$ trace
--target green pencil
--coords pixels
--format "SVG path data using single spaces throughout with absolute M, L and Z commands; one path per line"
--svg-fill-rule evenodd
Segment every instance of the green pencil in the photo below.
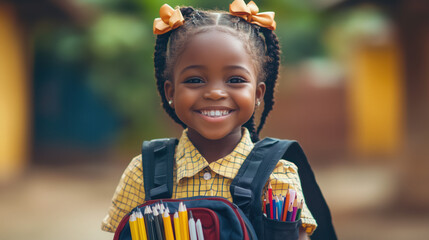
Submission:
M 300 219 L 303 206 L 303 199 L 301 199 L 300 205 L 299 205 L 296 216 L 295 221 L 298 221 Z

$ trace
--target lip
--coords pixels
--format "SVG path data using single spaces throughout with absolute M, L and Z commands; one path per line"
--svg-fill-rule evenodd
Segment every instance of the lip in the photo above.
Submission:
M 195 112 L 196 111 L 200 111 L 199 112 L 203 111 L 218 110 L 222 110 L 233 111 L 233 108 L 232 108 L 225 106 L 205 106 L 207 107 L 196 108 Z

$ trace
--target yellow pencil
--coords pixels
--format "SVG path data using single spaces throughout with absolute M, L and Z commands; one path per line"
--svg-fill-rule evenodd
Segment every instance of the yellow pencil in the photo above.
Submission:
M 185 213 L 185 217 L 187 224 L 186 223 L 187 239 L 189 240 L 190 238 L 189 222 L 189 218 L 187 209 L 185 204 L 183 203 L 182 205 Z
M 138 229 L 138 225 L 136 217 L 134 212 L 130 215 L 129 222 L 130 228 L 132 240 L 140 240 Z
M 147 236 L 145 224 L 143 216 L 140 209 L 139 208 L 136 212 L 136 216 L 138 225 L 139 227 L 139 231 L 140 239 L 143 240 L 147 240 Z
M 176 240 L 182 240 L 181 235 L 181 230 L 179 216 L 178 212 L 176 211 L 174 214 L 174 224 L 175 236 Z
M 189 233 L 188 220 L 186 217 L 186 215 L 183 204 L 184 203 L 180 202 L 179 207 L 179 216 L 181 231 L 182 240 L 189 240 Z
M 164 211 L 163 219 L 164 225 L 165 236 L 166 240 L 174 240 L 173 229 L 172 230 L 171 220 L 170 216 L 167 211 Z

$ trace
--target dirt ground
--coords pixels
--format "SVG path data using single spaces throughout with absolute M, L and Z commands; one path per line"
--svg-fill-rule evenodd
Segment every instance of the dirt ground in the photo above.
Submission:
M 25 240 L 30 239 L 56 240 L 93 239 L 113 239 L 113 234 L 100 231 L 100 224 L 108 207 L 114 190 L 126 163 L 104 163 L 102 167 L 98 164 L 82 164 L 65 167 L 34 167 L 26 172 L 24 176 L 15 182 L 0 187 L 0 208 L 1 216 L 0 233 L 1 239 Z M 397 211 L 385 206 L 395 195 L 395 171 L 380 167 L 359 167 L 350 165 L 326 169 L 315 169 L 317 179 L 324 193 L 332 212 L 334 222 L 339 239 L 352 240 L 388 239 L 392 240 L 413 239 L 423 239 L 429 236 L 429 216 L 422 214 L 406 214 L 407 211 Z

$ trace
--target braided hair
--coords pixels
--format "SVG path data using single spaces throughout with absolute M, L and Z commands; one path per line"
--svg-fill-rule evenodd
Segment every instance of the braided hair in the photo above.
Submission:
M 183 127 L 188 127 L 178 117 L 172 107 L 170 107 L 165 95 L 164 86 L 165 82 L 171 78 L 173 64 L 185 47 L 187 40 L 196 34 L 206 31 L 212 28 L 228 33 L 241 39 L 246 50 L 255 59 L 259 82 L 264 82 L 266 86 L 266 91 L 264 97 L 264 107 L 260 117 L 259 125 L 256 127 L 254 113 L 251 117 L 243 126 L 247 128 L 250 132 L 252 141 L 255 142 L 259 140 L 259 134 L 265 123 L 266 119 L 274 104 L 274 91 L 278 74 L 280 62 L 280 51 L 278 39 L 275 33 L 271 30 L 250 23 L 239 17 L 230 14 L 226 12 L 203 11 L 188 7 L 182 7 L 180 10 L 185 20 L 184 25 L 166 33 L 157 36 L 154 55 L 155 75 L 157 82 L 158 91 L 161 97 L 163 108 L 172 119 Z

